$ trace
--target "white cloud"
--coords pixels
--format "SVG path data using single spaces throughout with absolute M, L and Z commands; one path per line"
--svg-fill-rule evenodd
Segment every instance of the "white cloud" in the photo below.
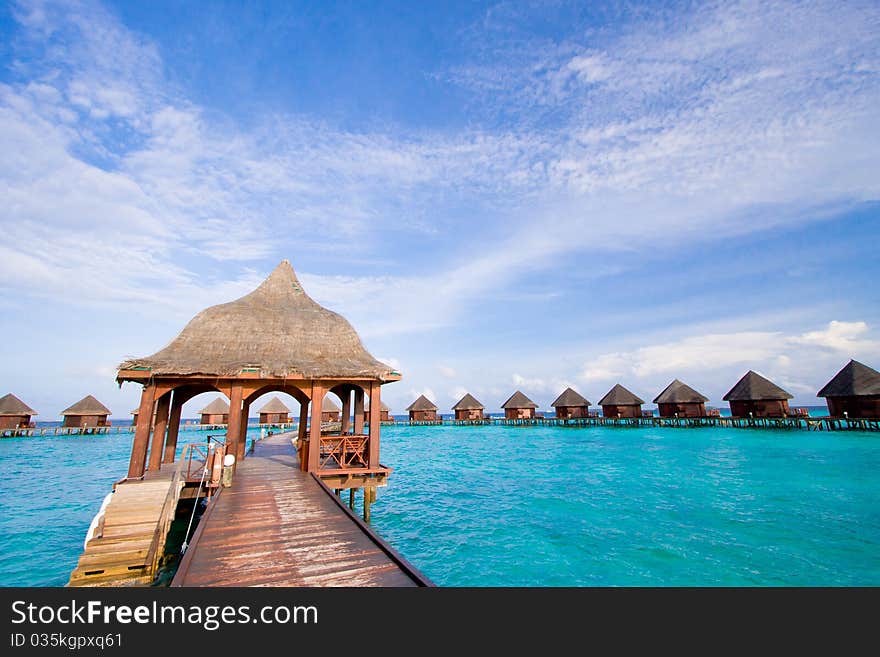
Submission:
M 437 368 L 441 375 L 447 378 L 456 378 L 456 370 L 451 367 L 443 365 L 439 365 Z

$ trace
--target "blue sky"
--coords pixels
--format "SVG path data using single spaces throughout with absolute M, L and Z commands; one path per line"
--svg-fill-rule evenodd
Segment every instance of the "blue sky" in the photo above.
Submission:
M 165 345 L 199 309 L 248 293 L 285 257 L 291 261 L 312 297 L 349 318 L 372 354 L 402 370 L 404 379 L 382 391 L 395 413 L 425 392 L 445 411 L 467 390 L 494 410 L 518 387 L 545 408 L 567 384 L 596 401 L 617 381 L 649 400 L 677 376 L 717 403 L 744 371 L 755 368 L 792 392 L 800 404 L 820 403 L 814 394 L 851 356 L 880 368 L 880 257 L 880 9 L 874 2 L 592 3 L 321 3 L 47 2 L 0 5 L 0 294 L 0 394 L 13 391 L 48 419 L 86 394 L 95 394 L 121 419 L 138 403 L 135 385 L 115 386 L 115 366 L 126 357 L 149 355 Z

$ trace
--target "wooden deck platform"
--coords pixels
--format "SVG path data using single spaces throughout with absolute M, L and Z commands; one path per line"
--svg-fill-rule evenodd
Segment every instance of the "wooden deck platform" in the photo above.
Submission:
M 359 587 L 374 586 L 395 587 L 431 585 L 429 581 L 388 546 L 353 514 L 313 475 L 302 472 L 288 434 L 281 434 L 258 441 L 252 454 L 239 464 L 232 486 L 218 494 L 202 518 L 171 586 L 334 586 Z

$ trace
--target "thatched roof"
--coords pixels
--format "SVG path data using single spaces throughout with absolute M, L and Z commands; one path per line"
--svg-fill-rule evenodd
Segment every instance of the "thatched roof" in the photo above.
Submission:
M 385 403 L 381 401 L 380 406 L 381 411 L 385 411 L 390 413 L 391 411 L 390 407 Z M 367 400 L 364 407 L 364 411 L 367 412 L 370 410 L 370 405 L 368 401 Z
M 653 401 L 653 403 L 698 403 L 710 401 L 709 399 L 686 384 L 675 378 Z
M 261 414 L 276 413 L 289 413 L 290 409 L 277 397 L 273 397 L 261 408 L 257 412 Z
M 364 348 L 355 330 L 342 316 L 319 305 L 305 293 L 288 260 L 283 260 L 256 290 L 238 300 L 210 307 L 197 314 L 173 341 L 160 351 L 148 357 L 131 359 L 120 364 L 119 369 L 148 369 L 152 375 L 188 375 L 192 374 L 235 376 L 244 371 L 257 372 L 263 377 L 300 377 L 308 379 L 327 377 L 354 377 L 384 380 L 400 377 L 391 367 L 376 360 Z
M 750 370 L 739 381 L 723 398 L 724 401 L 750 401 L 773 400 L 782 400 L 793 399 L 792 395 L 764 377 Z
M 420 395 L 405 411 L 427 411 L 432 410 L 436 411 L 438 407 L 423 395 Z
M 37 415 L 35 411 L 25 404 L 13 394 L 10 393 L 0 398 L 0 416 L 6 416 Z
M 597 403 L 601 406 L 611 405 L 620 406 L 640 405 L 646 402 L 627 389 L 619 384 L 617 384 Z
M 341 407 L 335 403 L 329 395 L 324 397 L 322 404 L 322 412 L 341 412 Z
M 88 395 L 60 413 L 63 416 L 81 416 L 104 415 L 110 415 L 111 411 L 95 398 L 91 395 Z
M 501 407 L 503 409 L 515 409 L 530 408 L 537 409 L 538 405 L 523 394 L 521 391 L 517 390 Z
M 589 407 L 591 402 L 570 387 L 569 387 L 559 395 L 555 401 L 550 405 L 555 408 L 560 407 Z
M 851 360 L 818 392 L 817 397 L 835 397 L 868 396 L 880 395 L 880 372 L 857 361 Z
M 220 415 L 229 414 L 230 410 L 229 403 L 220 397 L 216 398 L 205 407 L 198 412 L 199 414 Z
M 469 393 L 467 393 L 451 408 L 454 410 L 483 410 L 484 406 Z

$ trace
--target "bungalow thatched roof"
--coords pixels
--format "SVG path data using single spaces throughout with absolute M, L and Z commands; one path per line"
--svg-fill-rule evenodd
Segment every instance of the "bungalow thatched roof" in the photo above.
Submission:
M 683 403 L 698 403 L 710 401 L 709 399 L 686 384 L 675 378 L 653 401 L 653 403 L 662 403 L 666 404 Z
M 104 415 L 110 415 L 111 411 L 95 398 L 91 395 L 88 395 L 60 413 L 63 416 L 81 416 Z
M 537 409 L 538 405 L 527 397 L 521 391 L 517 390 L 501 407 L 503 409 L 515 409 L 530 408 Z
M 276 413 L 289 413 L 290 409 L 277 397 L 273 397 L 261 408 L 257 412 L 261 414 Z
M 484 406 L 469 393 L 467 393 L 451 408 L 454 410 L 483 410 Z
M 773 400 L 782 400 L 793 399 L 792 395 L 764 377 L 750 370 L 739 381 L 723 398 L 724 401 L 750 401 Z
M 880 395 L 880 372 L 857 361 L 851 360 L 818 392 L 817 397 L 839 397 L 862 396 L 873 396 Z
M 36 415 L 38 413 L 25 404 L 13 394 L 10 393 L 0 398 L 0 416 L 9 416 Z
M 199 414 L 218 415 L 222 415 L 229 414 L 230 410 L 229 403 L 220 397 L 216 398 L 205 407 L 198 412 Z
M 288 260 L 283 260 L 256 290 L 238 300 L 210 307 L 197 314 L 173 341 L 152 356 L 131 359 L 120 364 L 119 369 L 149 369 L 152 375 L 198 375 L 235 376 L 244 370 L 257 372 L 264 377 L 300 377 L 308 379 L 327 377 L 352 377 L 385 380 L 399 376 L 391 367 L 378 361 L 366 351 L 353 327 L 342 316 L 319 305 L 305 293 Z
M 322 412 L 341 412 L 341 407 L 335 403 L 329 395 L 324 397 L 322 404 Z
M 589 407 L 591 403 L 587 399 L 568 386 L 551 405 L 553 408 L 562 407 Z
M 391 411 L 390 407 L 385 403 L 381 401 L 380 406 L 381 411 L 385 411 L 390 413 Z M 369 412 L 370 408 L 370 406 L 369 401 L 365 402 L 364 410 L 365 412 Z
M 410 411 L 428 411 L 432 410 L 436 411 L 438 407 L 423 395 L 421 395 L 405 410 Z
M 645 403 L 644 401 L 626 388 L 619 384 L 615 384 L 615 386 L 597 403 L 601 406 L 611 405 L 620 406 L 626 406 L 639 405 Z

